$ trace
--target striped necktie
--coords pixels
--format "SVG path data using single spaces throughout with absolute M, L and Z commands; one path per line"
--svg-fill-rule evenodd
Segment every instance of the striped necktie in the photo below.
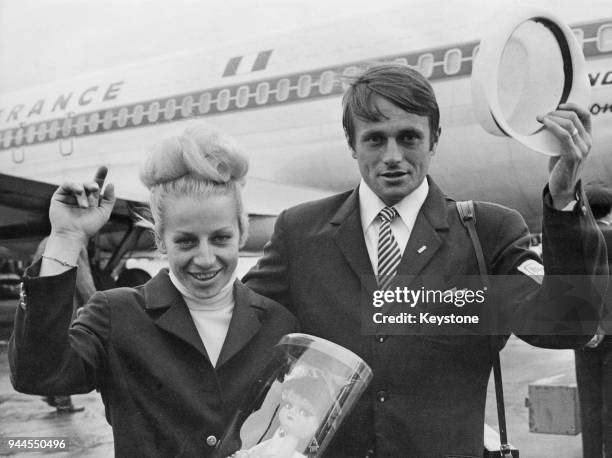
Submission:
M 398 215 L 397 210 L 393 207 L 384 207 L 377 216 L 381 219 L 381 224 L 379 229 L 378 252 L 378 283 L 381 290 L 386 290 L 396 274 L 397 268 L 401 259 L 401 252 L 398 244 L 391 230 L 391 221 Z

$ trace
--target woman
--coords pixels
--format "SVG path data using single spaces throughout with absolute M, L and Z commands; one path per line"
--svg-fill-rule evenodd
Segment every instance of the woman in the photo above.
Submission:
M 105 405 L 107 419 L 113 428 L 116 456 L 208 456 L 240 402 L 240 397 L 265 362 L 268 352 L 281 336 L 297 329 L 296 319 L 280 305 L 249 290 L 235 276 L 239 248 L 247 236 L 247 220 L 241 197 L 241 183 L 248 169 L 247 160 L 231 140 L 207 126 L 189 127 L 182 136 L 165 140 L 154 150 L 141 172 L 141 180 L 148 187 L 156 237 L 160 250 L 167 253 L 169 267 L 141 287 L 115 289 L 95 294 L 70 325 L 77 258 L 83 243 L 108 221 L 115 199 L 111 183 L 100 197 L 100 183 L 64 183 L 54 195 L 50 206 L 51 234 L 41 261 L 28 268 L 24 281 L 25 297 L 17 315 L 9 350 L 12 378 L 15 389 L 32 394 L 72 394 L 100 390 Z

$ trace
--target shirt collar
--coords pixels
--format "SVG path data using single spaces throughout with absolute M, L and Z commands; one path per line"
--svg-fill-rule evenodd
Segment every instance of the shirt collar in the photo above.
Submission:
M 426 177 L 419 186 L 408 195 L 404 197 L 401 201 L 394 205 L 402 220 L 408 228 L 412 228 L 419 212 L 428 194 L 429 186 Z M 362 222 L 364 229 L 367 229 L 375 220 L 379 213 L 386 205 L 374 192 L 362 178 L 359 187 L 359 202 Z

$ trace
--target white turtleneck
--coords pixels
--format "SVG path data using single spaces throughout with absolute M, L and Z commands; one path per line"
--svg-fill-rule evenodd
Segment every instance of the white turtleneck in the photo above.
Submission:
M 187 289 L 170 271 L 169 276 L 171 281 L 183 297 L 191 315 L 197 330 L 206 350 L 212 365 L 216 366 L 217 361 L 227 334 L 235 304 L 233 292 L 233 287 L 236 276 L 235 272 L 225 286 L 214 297 L 199 297 Z

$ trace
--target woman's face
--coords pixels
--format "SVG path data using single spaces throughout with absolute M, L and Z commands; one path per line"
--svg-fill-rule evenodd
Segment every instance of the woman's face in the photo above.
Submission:
M 319 420 L 314 407 L 311 402 L 291 390 L 283 392 L 281 408 L 279 414 L 279 420 L 282 427 L 286 433 L 301 439 L 307 439 L 312 437 L 315 433 L 319 425 Z
M 234 197 L 230 194 L 205 197 L 192 196 L 168 198 L 165 203 L 163 218 L 164 228 L 161 240 L 167 254 L 170 269 L 174 275 L 190 292 L 200 297 L 213 297 L 227 284 L 236 268 L 239 254 L 239 231 L 237 209 Z

